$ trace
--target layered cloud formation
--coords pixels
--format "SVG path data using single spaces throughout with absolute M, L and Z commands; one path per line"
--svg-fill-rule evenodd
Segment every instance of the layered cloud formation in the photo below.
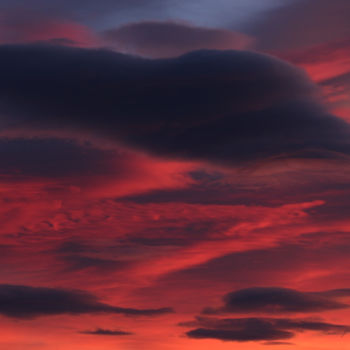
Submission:
M 85 1 L 3 0 L 0 12 L 0 321 L 1 327 L 0 350 L 108 350 L 117 349 L 188 350 L 227 349 L 258 350 L 262 345 L 285 349 L 291 346 L 297 350 L 349 350 L 350 250 L 348 207 L 350 203 L 349 123 L 350 117 L 349 2 L 342 0 L 316 0 L 120 1 Z
M 251 318 L 223 319 L 198 318 L 195 322 L 186 324 L 188 325 L 202 327 L 187 332 L 187 337 L 198 339 L 216 339 L 226 341 L 235 341 L 239 342 L 256 341 L 269 341 L 288 340 L 294 337 L 294 332 L 312 331 L 339 334 L 344 334 L 350 331 L 350 327 L 341 325 L 327 323 L 320 321 L 303 320 L 297 319 L 263 318 Z M 280 344 L 276 343 L 276 345 L 283 345 L 283 343 Z
M 350 326 L 329 323 L 314 319 L 258 317 L 240 318 L 223 318 L 198 316 L 195 321 L 182 323 L 180 325 L 188 327 L 198 327 L 186 333 L 188 337 L 196 339 L 216 339 L 227 341 L 247 342 L 252 341 L 274 341 L 288 340 L 294 337 L 296 333 L 306 331 L 313 331 L 331 334 L 345 334 L 350 331 Z M 290 289 L 273 287 L 255 287 L 231 292 L 224 297 L 225 305 L 219 309 L 206 308 L 203 312 L 204 314 L 215 315 L 228 313 L 249 314 L 253 313 L 257 314 L 262 313 L 266 315 L 305 313 L 323 312 L 328 310 L 347 309 L 350 305 L 337 301 L 337 297 L 350 297 L 350 290 L 335 290 L 320 292 L 302 292 Z

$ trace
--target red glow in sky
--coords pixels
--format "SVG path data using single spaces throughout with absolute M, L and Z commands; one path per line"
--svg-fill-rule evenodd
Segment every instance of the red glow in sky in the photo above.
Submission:
M 170 1 L 80 1 L 74 2 L 53 0 L 49 8 L 44 0 L 4 1 L 0 22 L 0 350 L 217 350 L 241 349 L 349 350 L 350 340 L 350 223 L 349 215 L 350 173 L 350 4 L 348 0 L 289 0 L 276 5 L 271 1 L 217 1 L 218 12 L 205 0 L 174 4 Z

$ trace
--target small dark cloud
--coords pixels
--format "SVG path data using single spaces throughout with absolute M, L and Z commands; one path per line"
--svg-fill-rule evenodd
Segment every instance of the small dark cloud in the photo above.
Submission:
M 129 265 L 127 262 L 114 260 L 110 259 L 105 259 L 94 257 L 79 255 L 69 255 L 61 258 L 67 265 L 67 271 L 77 271 L 92 268 L 97 270 L 108 271 L 119 269 Z
M 0 97 L 2 101 L 0 112 L 12 118 L 3 121 L 3 129 L 49 130 L 71 134 L 78 129 L 80 134 L 89 133 L 123 143 L 128 146 L 166 157 L 208 161 L 229 165 L 240 165 L 249 163 L 285 159 L 342 159 L 350 154 L 349 127 L 346 122 L 327 113 L 315 99 L 315 87 L 302 71 L 280 60 L 253 52 L 233 51 L 198 51 L 174 59 L 150 60 L 128 56 L 105 50 L 93 50 L 62 47 L 28 45 L 24 46 L 0 46 L 1 66 Z
M 236 341 L 240 342 L 253 341 L 269 340 L 282 339 L 288 339 L 293 337 L 293 334 L 291 332 L 270 328 L 249 329 L 229 330 L 213 329 L 197 328 L 199 329 L 192 330 L 186 333 L 188 337 L 192 338 L 201 339 L 216 339 L 226 341 Z
M 274 346 L 289 345 L 294 345 L 293 343 L 289 342 L 279 342 L 269 341 L 271 342 L 267 342 L 263 343 L 263 345 L 270 346 L 270 345 Z
M 123 331 L 119 330 L 111 330 L 107 329 L 97 328 L 96 330 L 86 331 L 82 331 L 79 333 L 83 334 L 92 335 L 113 336 L 119 336 L 132 335 L 133 333 Z
M 314 293 L 310 292 L 303 292 L 291 289 L 275 287 L 254 287 L 231 292 L 224 297 L 224 306 L 218 309 L 208 308 L 203 310 L 203 314 L 230 313 L 251 313 L 255 312 L 274 313 L 295 313 L 318 312 L 348 308 L 350 306 L 334 299 L 339 294 L 332 295 L 332 291 Z M 348 295 L 350 295 L 350 291 L 347 291 Z
M 42 316 L 49 316 L 65 314 L 71 314 L 76 315 L 94 313 L 111 313 L 128 315 L 133 316 L 153 316 L 165 314 L 174 311 L 170 308 L 150 309 L 142 309 L 126 308 L 114 306 L 101 302 L 96 296 L 85 291 L 26 286 L 16 285 L 0 285 L 0 314 L 9 317 L 21 319 L 30 319 Z
M 68 254 L 83 253 L 90 252 L 93 248 L 84 242 L 76 240 L 72 240 L 70 241 L 66 241 L 59 244 L 54 250 L 55 253 L 62 254 Z
M 71 272 L 88 269 L 92 269 L 101 272 L 109 272 L 122 269 L 130 265 L 130 262 L 102 257 L 101 257 L 104 253 L 104 248 L 99 248 L 84 241 L 76 240 L 71 240 L 59 244 L 52 250 L 57 256 L 58 260 L 63 262 L 65 265 L 64 271 Z
M 192 51 L 203 49 L 230 50 L 235 49 L 245 49 L 251 45 L 252 39 L 245 35 L 227 30 L 222 29 L 199 27 L 183 23 L 167 21 L 146 21 L 142 22 L 130 23 L 115 29 L 111 29 L 102 33 L 101 34 L 108 44 L 113 47 L 122 52 L 155 58 L 174 57 Z
M 344 334 L 350 331 L 350 326 L 332 324 L 320 321 L 314 321 L 295 319 L 255 318 L 222 319 L 212 318 L 208 318 L 198 317 L 196 321 L 182 324 L 182 326 L 199 327 L 186 333 L 188 337 L 200 339 L 209 338 L 227 341 L 236 341 L 240 342 L 253 341 L 272 341 L 276 345 L 281 345 L 280 341 L 276 343 L 274 341 L 285 340 L 292 338 L 297 332 L 310 331 L 314 331 L 321 332 L 325 334 Z

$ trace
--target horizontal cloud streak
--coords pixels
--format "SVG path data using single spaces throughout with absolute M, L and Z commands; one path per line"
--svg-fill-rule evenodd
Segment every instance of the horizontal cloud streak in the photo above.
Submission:
M 205 314 L 226 313 L 250 313 L 254 312 L 277 313 L 317 312 L 331 310 L 344 309 L 350 306 L 334 299 L 340 294 L 350 296 L 350 290 L 335 291 L 319 292 L 315 293 L 309 292 L 303 292 L 291 289 L 275 287 L 253 287 L 232 292 L 228 294 L 224 297 L 224 307 L 217 309 L 208 308 L 203 311 Z
M 107 329 L 97 328 L 96 330 L 88 331 L 83 331 L 79 333 L 84 334 L 91 335 L 110 336 L 121 336 L 130 335 L 133 333 L 117 330 L 111 330 Z
M 195 321 L 182 324 L 189 327 L 197 326 L 201 327 L 192 330 L 186 333 L 189 338 L 202 339 L 209 338 L 227 341 L 247 342 L 248 341 L 265 341 L 286 340 L 291 338 L 296 334 L 293 332 L 314 331 L 332 334 L 343 334 L 350 331 L 350 326 L 332 324 L 320 321 L 314 321 L 295 319 L 255 318 L 222 319 L 210 318 L 199 318 Z
M 94 295 L 83 291 L 49 288 L 39 287 L 34 287 L 15 285 L 0 285 L 0 314 L 10 317 L 21 319 L 30 319 L 42 316 L 49 316 L 67 314 L 71 314 L 108 313 L 122 314 L 133 316 L 153 316 L 160 315 L 172 312 L 172 308 L 148 309 L 142 309 L 126 308 L 114 306 L 100 302 Z

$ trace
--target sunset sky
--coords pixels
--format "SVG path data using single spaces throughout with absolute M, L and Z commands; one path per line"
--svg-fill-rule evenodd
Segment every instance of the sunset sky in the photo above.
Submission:
M 350 0 L 0 0 L 0 350 L 266 350 L 350 350 Z

